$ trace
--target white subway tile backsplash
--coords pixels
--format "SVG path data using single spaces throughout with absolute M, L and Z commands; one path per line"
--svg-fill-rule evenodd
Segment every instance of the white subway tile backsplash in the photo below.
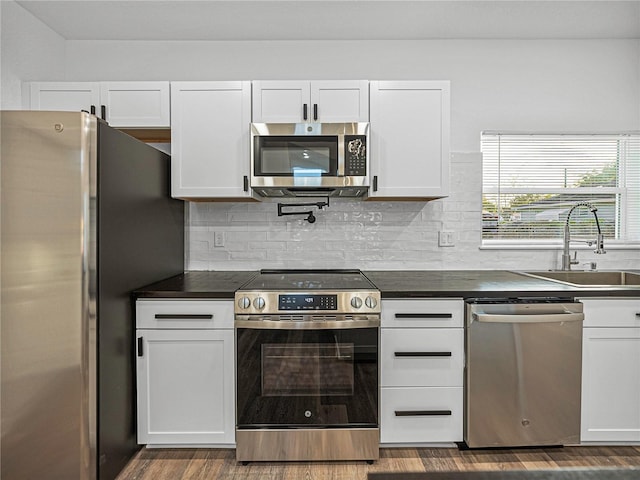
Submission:
M 188 249 L 186 270 L 254 270 L 262 268 L 357 268 L 364 269 L 546 269 L 558 267 L 561 252 L 557 250 L 495 250 L 481 249 L 481 191 L 482 166 L 480 153 L 454 153 L 451 159 L 451 181 L 449 197 L 428 202 L 418 201 L 391 202 L 332 199 L 330 206 L 320 210 L 311 207 L 317 219 L 316 223 L 310 224 L 301 217 L 278 217 L 275 203 L 192 202 L 188 205 L 187 235 Z M 582 261 L 597 261 L 599 268 L 640 268 L 640 253 L 636 250 L 608 250 L 607 255 L 596 255 L 582 249 L 577 256 Z M 454 247 L 438 247 L 439 230 L 454 231 Z M 224 231 L 226 241 L 224 247 L 214 247 L 214 232 Z

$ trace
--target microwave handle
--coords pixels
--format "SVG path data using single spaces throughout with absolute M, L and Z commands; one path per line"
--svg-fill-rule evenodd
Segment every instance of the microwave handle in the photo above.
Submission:
M 303 120 L 307 120 L 308 116 L 308 106 L 305 102 L 303 105 Z

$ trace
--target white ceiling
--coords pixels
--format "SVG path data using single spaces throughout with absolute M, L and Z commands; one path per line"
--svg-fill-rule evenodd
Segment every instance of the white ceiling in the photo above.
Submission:
M 63 37 L 70 40 L 277 40 L 446 39 L 619 38 L 640 38 L 640 0 L 632 1 L 609 0 L 605 1 L 496 1 L 474 0 L 434 1 L 301 0 L 295 1 L 270 0 L 200 1 L 181 0 L 161 1 L 154 0 L 116 1 L 89 0 L 61 1 L 22 0 L 17 2 Z

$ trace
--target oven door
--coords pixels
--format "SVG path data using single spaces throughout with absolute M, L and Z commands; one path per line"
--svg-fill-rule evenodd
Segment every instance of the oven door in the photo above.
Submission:
M 291 329 L 264 329 L 236 328 L 237 361 L 236 378 L 237 392 L 237 429 L 295 427 L 316 428 L 339 427 L 378 427 L 378 328 L 328 329 L 311 330 Z

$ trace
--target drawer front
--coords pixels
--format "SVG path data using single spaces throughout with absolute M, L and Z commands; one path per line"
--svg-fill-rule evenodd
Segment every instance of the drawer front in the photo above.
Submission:
M 382 388 L 380 396 L 381 406 L 380 431 L 382 443 L 424 443 L 455 442 L 463 440 L 463 387 L 423 387 L 421 388 Z
M 464 351 L 464 332 L 462 328 L 446 329 L 381 329 L 381 386 L 463 386 Z
M 223 328 L 234 328 L 234 306 L 232 300 L 157 300 L 137 300 L 136 305 L 136 328 L 141 329 L 200 329 Z
M 383 300 L 381 308 L 382 312 L 382 316 L 381 323 L 382 327 L 400 327 L 404 328 L 427 327 L 463 327 L 464 303 L 462 299 L 438 299 L 418 300 L 411 299 L 409 300 Z
M 595 299 L 591 298 L 580 299 L 584 306 L 585 319 L 583 325 L 586 327 L 640 327 L 640 298 L 621 298 L 599 298 Z

